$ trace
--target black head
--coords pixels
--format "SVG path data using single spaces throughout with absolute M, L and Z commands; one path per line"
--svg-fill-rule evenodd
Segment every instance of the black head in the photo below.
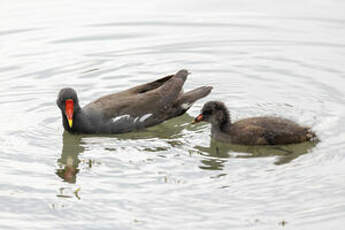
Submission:
M 64 88 L 60 90 L 56 103 L 62 112 L 62 113 L 65 119 L 68 120 L 69 127 L 72 128 L 74 114 L 79 111 L 80 107 L 79 108 L 79 103 L 76 91 L 74 89 L 70 88 Z
M 197 116 L 194 120 L 195 123 L 203 121 L 211 123 L 213 125 L 221 126 L 230 123 L 230 115 L 228 110 L 223 102 L 217 101 L 208 101 L 203 107 L 201 111 L 201 114 Z

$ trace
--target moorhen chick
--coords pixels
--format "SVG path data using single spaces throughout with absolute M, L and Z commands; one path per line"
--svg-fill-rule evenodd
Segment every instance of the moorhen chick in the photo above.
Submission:
M 124 91 L 104 96 L 90 103 L 83 107 L 80 107 L 76 91 L 71 88 L 64 88 L 60 90 L 57 100 L 57 104 L 62 113 L 62 121 L 64 129 L 70 133 L 101 134 L 109 134 L 122 133 L 140 129 L 155 125 L 171 118 L 179 116 L 186 112 L 195 101 L 208 95 L 211 91 L 213 87 L 207 86 L 200 87 L 185 93 L 183 91 L 182 87 L 189 74 L 187 70 L 180 70 L 174 75 L 170 75 L 152 82 L 137 86 Z
M 272 117 L 268 116 L 248 118 L 232 123 L 231 121 L 230 114 L 225 104 L 219 101 L 208 101 L 203 107 L 200 114 L 194 119 L 193 123 L 204 121 L 211 123 L 212 127 L 211 130 L 211 134 L 214 139 L 220 141 L 234 144 L 251 145 L 281 145 L 305 142 L 306 141 L 316 141 L 317 139 L 315 133 L 311 131 L 309 127 L 303 127 L 290 120 L 278 117 Z

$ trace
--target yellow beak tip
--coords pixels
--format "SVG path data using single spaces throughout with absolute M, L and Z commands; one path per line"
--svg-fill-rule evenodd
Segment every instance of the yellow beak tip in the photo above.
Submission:
M 68 120 L 69 127 L 72 128 L 73 122 L 73 120 Z

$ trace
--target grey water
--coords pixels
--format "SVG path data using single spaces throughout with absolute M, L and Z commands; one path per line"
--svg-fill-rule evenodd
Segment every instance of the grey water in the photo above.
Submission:
M 66 1 L 28 1 L 0 1 L 0 61 L 0 229 L 343 229 L 345 221 L 345 64 L 345 2 L 340 0 L 324 1 L 223 0 L 187 1 L 130 0 L 126 1 Z M 192 72 L 185 85 L 186 90 L 203 85 L 211 85 L 215 88 L 208 97 L 199 101 L 184 115 L 143 131 L 119 135 L 95 136 L 71 135 L 63 131 L 60 112 L 55 103 L 58 91 L 63 87 L 74 87 L 78 92 L 81 106 L 108 93 L 115 92 L 174 73 L 183 67 Z M 312 127 L 321 141 L 315 145 L 307 144 L 267 147 L 249 147 L 224 144 L 211 140 L 209 124 L 190 125 L 192 120 L 207 100 L 220 100 L 228 105 L 234 121 L 251 116 L 268 115 L 281 116 Z

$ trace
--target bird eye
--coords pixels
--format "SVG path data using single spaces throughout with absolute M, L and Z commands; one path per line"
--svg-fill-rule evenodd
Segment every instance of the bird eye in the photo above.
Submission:
M 212 112 L 209 110 L 207 110 L 203 112 L 203 115 L 210 115 Z

